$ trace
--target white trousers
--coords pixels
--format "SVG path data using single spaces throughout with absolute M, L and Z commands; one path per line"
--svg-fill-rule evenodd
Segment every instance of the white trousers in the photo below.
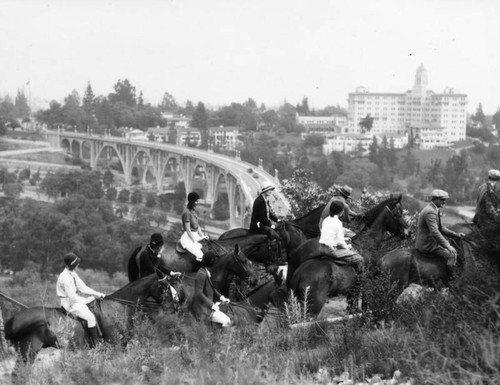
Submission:
M 231 321 L 229 317 L 226 314 L 219 310 L 215 311 L 212 311 L 210 318 L 210 321 L 221 324 L 223 328 L 224 327 L 228 327 L 231 326 Z
M 94 315 L 90 310 L 86 304 L 80 303 L 74 303 L 70 308 L 68 311 L 72 314 L 78 317 L 83 319 L 87 322 L 88 328 L 91 328 L 96 326 L 96 319 Z
M 203 256 L 202 247 L 201 243 L 197 242 L 201 240 L 202 240 L 198 233 L 192 232 L 193 235 L 196 240 L 196 242 L 193 242 L 191 238 L 189 236 L 187 232 L 184 232 L 180 239 L 180 242 L 182 246 L 183 247 L 195 256 L 198 261 L 201 261 Z

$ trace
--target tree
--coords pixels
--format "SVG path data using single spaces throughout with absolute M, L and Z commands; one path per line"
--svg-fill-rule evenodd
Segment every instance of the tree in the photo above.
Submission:
M 8 183 L 4 184 L 3 188 L 5 196 L 9 197 L 18 198 L 23 190 L 23 187 L 21 183 Z
M 290 200 L 292 214 L 296 217 L 302 216 L 321 205 L 327 202 L 329 198 L 328 194 L 315 182 L 313 180 L 313 174 L 310 170 L 302 169 L 295 170 L 290 178 L 283 180 L 282 185 L 282 192 Z
M 96 98 L 92 89 L 90 82 L 89 81 L 85 90 L 82 102 L 82 106 L 85 112 L 90 115 L 95 115 Z
M 106 196 L 108 200 L 116 200 L 117 196 L 117 189 L 114 187 L 109 187 L 106 192 Z
M 376 164 L 378 164 L 379 160 L 379 152 L 378 141 L 376 136 L 373 136 L 373 138 L 372 142 L 369 147 L 369 153 L 368 157 L 370 161 Z
M 17 118 L 25 118 L 30 116 L 31 112 L 30 107 L 28 104 L 27 98 L 25 97 L 24 93 L 18 90 L 17 95 L 15 99 L 14 110 L 16 119 Z
M 103 176 L 103 180 L 102 180 L 104 187 L 108 188 L 109 187 L 113 184 L 114 178 L 114 174 L 108 169 L 104 172 Z
M 476 111 L 476 114 L 472 116 L 472 120 L 477 123 L 481 124 L 481 126 L 484 126 L 486 121 L 486 118 L 483 112 L 482 105 L 480 102 Z
M 201 136 L 201 140 L 200 147 L 204 149 L 208 148 L 208 115 L 205 108 L 204 104 L 201 102 L 199 102 L 192 116 L 191 127 L 199 128 Z
M 45 123 L 52 128 L 56 128 L 60 125 L 65 124 L 65 118 L 61 104 L 54 100 L 49 103 L 49 109 L 45 110 L 41 110 L 36 113 L 36 117 L 39 122 Z
M 140 190 L 134 190 L 131 195 L 130 200 L 132 204 L 139 204 L 141 203 L 143 198 Z
M 146 207 L 150 208 L 154 208 L 156 206 L 157 200 L 156 194 L 152 192 L 148 192 L 146 196 L 146 199 L 145 203 Z
M 123 203 L 125 203 L 129 201 L 130 193 L 130 191 L 126 189 L 123 189 L 119 192 L 118 196 L 118 200 Z
M 303 115 L 310 115 L 310 110 L 308 104 L 308 98 L 306 97 L 304 97 L 300 105 L 298 103 L 296 109 L 298 114 Z
M 500 106 L 495 113 L 492 118 L 492 124 L 494 124 L 497 131 L 499 138 L 500 136 Z
M 169 93 L 165 92 L 163 96 L 162 102 L 160 103 L 159 107 L 162 112 L 171 112 L 171 113 L 175 112 L 178 108 L 177 102 L 176 102 L 174 97 Z
M 132 86 L 128 79 L 124 79 L 122 82 L 121 78 L 114 86 L 115 93 L 109 94 L 108 98 L 110 102 L 115 103 L 122 102 L 127 106 L 131 107 L 135 106 L 137 102 L 136 99 L 136 87 Z
M 366 117 L 361 120 L 360 121 L 358 124 L 360 127 L 362 132 L 364 133 L 371 130 L 373 126 L 374 120 L 374 118 L 369 115 L 371 114 L 367 114 Z

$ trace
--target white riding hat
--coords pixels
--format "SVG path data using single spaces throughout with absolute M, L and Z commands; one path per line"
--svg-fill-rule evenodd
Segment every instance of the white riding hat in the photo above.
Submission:
M 261 193 L 262 193 L 273 190 L 275 189 L 275 185 L 274 187 L 270 182 L 266 181 L 263 181 L 261 185 Z

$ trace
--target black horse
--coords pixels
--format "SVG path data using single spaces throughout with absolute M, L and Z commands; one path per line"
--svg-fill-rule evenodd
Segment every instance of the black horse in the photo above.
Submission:
M 444 258 L 427 254 L 423 254 L 412 248 L 398 248 L 384 255 L 380 260 L 380 270 L 387 272 L 392 282 L 396 283 L 401 291 L 412 283 L 437 288 L 448 286 L 453 276 L 453 271 L 446 266 L 446 262 Z M 454 272 L 458 273 L 476 268 L 483 262 L 480 258 L 487 260 L 494 266 L 500 267 L 500 224 L 492 225 L 478 229 L 476 228 L 460 240 L 450 240 L 458 251 L 457 266 Z
M 90 345 L 88 332 L 83 326 L 81 322 L 70 316 L 61 308 L 40 306 L 23 309 L 5 322 L 5 335 L 14 345 L 21 359 L 15 364 L 14 373 L 18 369 L 20 363 L 33 363 L 40 350 L 47 347 L 68 347 L 80 349 Z M 115 343 L 119 342 L 126 343 L 130 332 L 130 317 L 140 304 L 145 304 L 148 297 L 153 298 L 156 304 L 160 304 L 165 288 L 164 283 L 158 280 L 155 274 L 128 284 L 102 300 L 97 300 L 89 305 L 93 310 L 103 339 L 108 342 Z M 148 311 L 153 312 L 161 309 L 159 305 L 155 307 L 148 306 Z
M 254 234 L 251 236 L 234 238 L 226 240 L 210 240 L 204 243 L 204 248 L 202 252 L 213 251 L 220 257 L 232 253 L 236 246 L 238 246 L 240 255 L 244 255 L 243 258 L 258 262 L 265 262 L 266 266 L 278 258 L 269 247 L 267 236 L 259 234 Z M 159 259 L 159 268 L 179 272 L 188 273 L 193 272 L 193 268 L 195 264 L 195 260 L 194 256 L 186 252 L 179 252 L 177 248 L 177 244 L 167 242 L 165 245 L 165 250 L 161 255 Z M 137 260 L 137 254 L 141 248 L 136 248 L 129 258 L 127 266 L 129 281 L 132 281 L 140 277 L 140 272 L 145 270 L 139 266 L 142 262 Z
M 353 266 L 342 264 L 339 260 L 337 264 L 331 256 L 324 255 L 317 239 L 310 239 L 293 252 L 289 259 L 287 283 L 288 288 L 296 294 L 301 301 L 307 297 L 309 313 L 314 316 L 318 315 L 326 302 L 327 298 L 343 294 L 351 295 L 357 278 L 356 272 Z M 364 229 L 357 237 L 357 241 L 361 244 L 371 244 L 375 249 L 379 246 L 386 231 L 402 237 L 407 236 L 407 224 L 403 217 L 401 205 L 401 194 L 383 202 L 365 214 Z M 365 265 L 369 265 L 366 254 L 365 257 Z

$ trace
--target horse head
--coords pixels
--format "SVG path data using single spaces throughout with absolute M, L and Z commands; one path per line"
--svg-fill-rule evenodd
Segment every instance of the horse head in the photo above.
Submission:
M 385 222 L 386 227 L 387 231 L 388 231 L 395 235 L 401 237 L 399 238 L 405 239 L 410 236 L 409 227 L 407 222 L 404 217 L 403 210 L 400 201 L 391 210 L 387 205 L 385 209 L 389 214 Z
M 219 270 L 223 269 L 226 273 L 230 273 L 239 277 L 243 279 L 247 280 L 253 277 L 254 275 L 253 271 L 250 265 L 250 262 L 244 253 L 240 249 L 239 244 L 235 244 L 232 252 L 227 253 L 220 257 L 218 261 L 212 269 Z

